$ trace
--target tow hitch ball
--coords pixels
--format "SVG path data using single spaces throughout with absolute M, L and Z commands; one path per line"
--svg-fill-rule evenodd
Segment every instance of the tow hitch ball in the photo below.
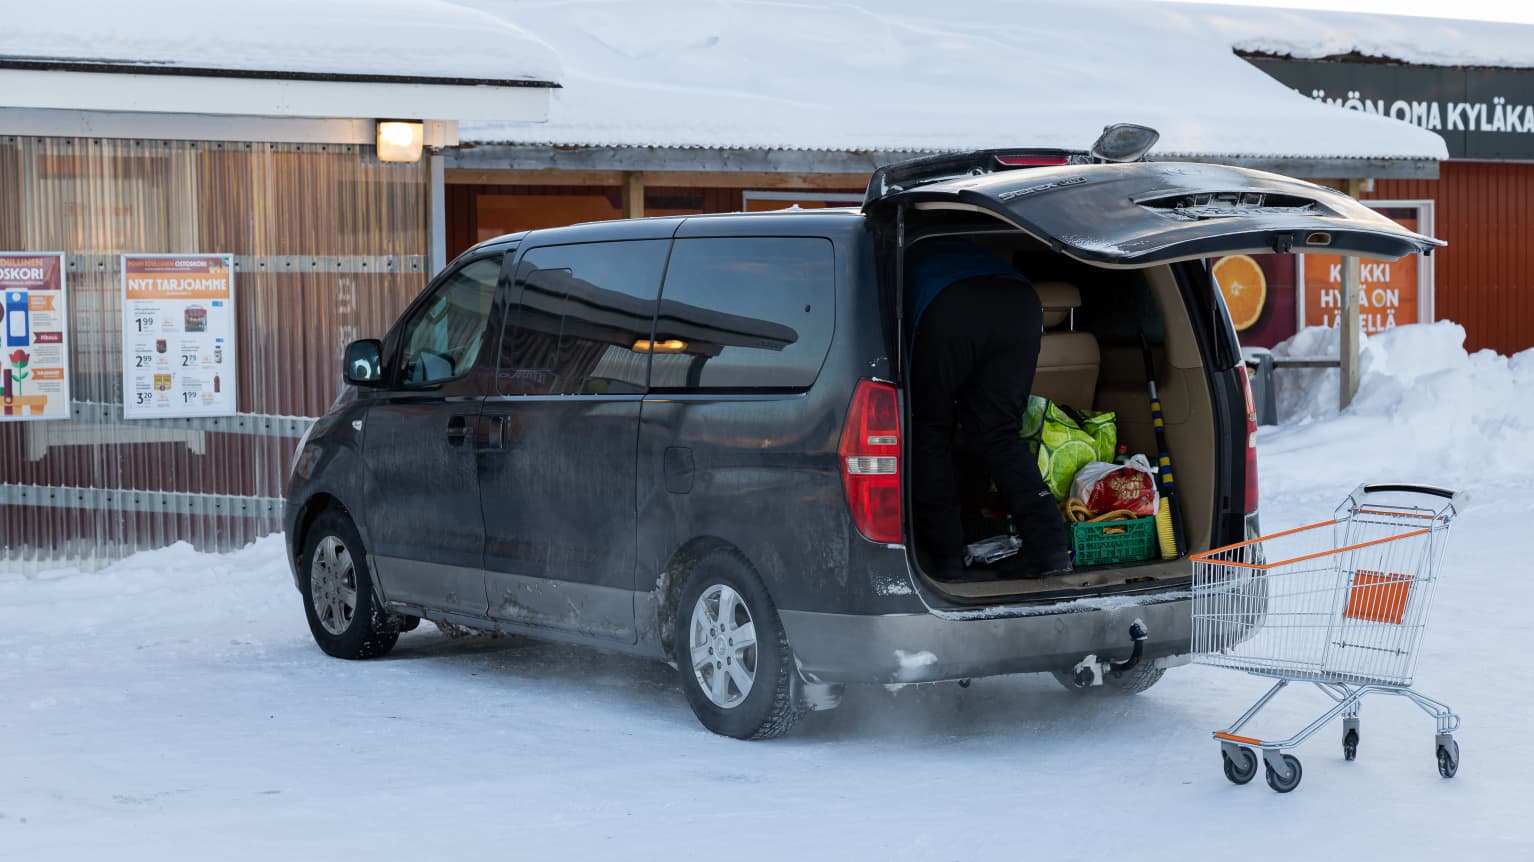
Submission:
M 1111 674 L 1116 676 L 1127 672 L 1136 667 L 1142 658 L 1144 643 L 1148 638 L 1148 630 L 1142 620 L 1136 618 L 1131 625 L 1129 633 L 1132 640 L 1132 651 L 1130 657 L 1123 661 L 1100 661 L 1096 655 L 1089 655 L 1074 667 L 1074 682 L 1077 687 L 1084 688 L 1102 685 L 1106 676 Z

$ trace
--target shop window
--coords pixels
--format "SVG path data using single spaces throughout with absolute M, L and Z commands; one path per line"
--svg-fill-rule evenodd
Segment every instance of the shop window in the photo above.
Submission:
M 662 189 L 645 189 L 644 215 L 648 217 L 683 216 L 723 211 L 732 208 L 728 205 L 722 206 L 709 199 L 718 197 L 716 189 L 660 188 Z
M 541 189 L 505 194 L 478 194 L 474 196 L 476 242 L 515 232 L 563 226 L 578 223 L 622 218 L 621 191 L 617 189 L 589 188 L 580 190 Z

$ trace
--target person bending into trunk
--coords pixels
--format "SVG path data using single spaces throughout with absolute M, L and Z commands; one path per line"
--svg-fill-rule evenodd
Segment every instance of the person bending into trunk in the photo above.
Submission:
M 1016 270 L 966 239 L 941 238 L 916 244 L 908 259 L 908 278 L 912 299 L 911 410 L 914 424 L 912 478 L 915 530 L 920 547 L 933 557 L 938 578 L 966 578 L 964 537 L 951 447 L 957 426 L 971 449 L 979 453 L 1016 523 L 1021 552 L 996 566 L 1000 576 L 1038 578 L 1068 573 L 1071 569 L 1062 520 L 1026 440 L 1019 436 L 1040 353 L 1043 319 L 1040 301 L 1030 282 Z

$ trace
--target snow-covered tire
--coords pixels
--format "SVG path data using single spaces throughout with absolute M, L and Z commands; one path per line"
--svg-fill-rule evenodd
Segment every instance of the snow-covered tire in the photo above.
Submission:
M 1122 674 L 1107 674 L 1101 686 L 1080 687 L 1075 684 L 1073 671 L 1057 671 L 1052 674 L 1062 686 L 1078 694 L 1097 696 L 1117 696 L 1138 694 L 1147 690 L 1158 682 L 1165 673 L 1165 668 L 1148 665 L 1142 665 Z
M 787 638 L 767 590 L 751 566 L 736 552 L 721 549 L 699 559 L 692 567 L 678 595 L 673 640 L 681 685 L 694 714 L 705 727 L 720 735 L 749 740 L 777 738 L 788 732 L 800 717 L 796 687 L 797 670 Z
M 381 656 L 389 652 L 398 640 L 400 625 L 380 608 L 368 571 L 367 555 L 360 537 L 348 516 L 338 509 L 327 509 L 316 518 L 306 534 L 299 569 L 299 577 L 307 621 L 315 642 L 329 656 L 346 659 L 363 659 Z

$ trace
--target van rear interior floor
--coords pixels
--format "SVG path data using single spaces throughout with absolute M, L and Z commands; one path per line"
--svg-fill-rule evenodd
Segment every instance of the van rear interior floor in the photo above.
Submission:
M 1066 576 L 1037 579 L 1023 579 L 1005 580 L 976 578 L 963 581 L 931 581 L 944 592 L 959 598 L 969 599 L 990 598 L 998 596 L 1022 595 L 1070 590 L 1110 587 L 1191 577 L 1191 565 L 1186 558 L 1169 561 L 1157 560 L 1136 564 L 1091 567 L 1075 571 Z

